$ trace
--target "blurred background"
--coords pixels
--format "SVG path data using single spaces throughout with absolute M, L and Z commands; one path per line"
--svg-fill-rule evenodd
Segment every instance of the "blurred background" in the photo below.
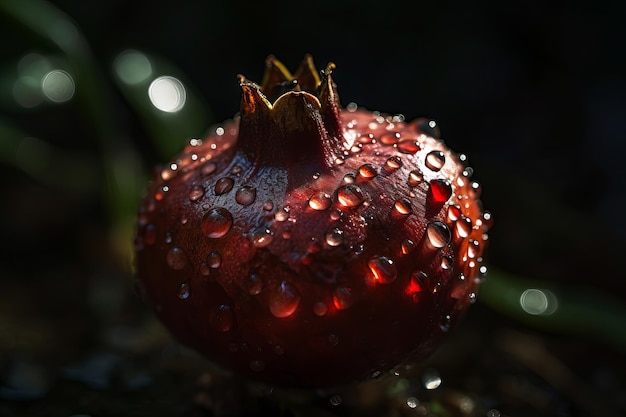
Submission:
M 201 137 L 210 126 L 236 114 L 241 94 L 235 76 L 240 73 L 260 82 L 266 55 L 273 54 L 294 71 L 305 53 L 312 53 L 319 69 L 333 60 L 341 101 L 388 113 L 436 119 L 448 146 L 467 155 L 483 190 L 483 205 L 495 215 L 488 253 L 489 273 L 475 306 L 439 352 L 413 377 L 387 385 L 376 415 L 507 416 L 617 416 L 626 414 L 626 275 L 622 266 L 626 242 L 626 176 L 623 172 L 626 137 L 626 3 L 606 1 L 551 6 L 543 2 L 430 4 L 398 1 L 288 2 L 164 1 L 0 0 L 0 177 L 2 181 L 0 273 L 0 416 L 94 416 L 235 415 L 243 411 L 226 401 L 240 395 L 222 392 L 236 382 L 212 385 L 203 369 L 210 366 L 172 342 L 132 289 L 132 245 L 135 211 L 155 164 L 169 160 L 191 137 Z M 368 408 L 347 393 L 312 398 L 308 415 L 366 415 Z M 272 409 L 277 394 L 264 393 L 251 413 L 275 412 L 279 415 L 306 415 L 301 411 Z

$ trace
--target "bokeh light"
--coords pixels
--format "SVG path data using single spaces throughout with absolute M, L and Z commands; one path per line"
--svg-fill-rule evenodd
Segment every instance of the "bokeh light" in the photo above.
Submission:
M 184 86 L 181 81 L 174 77 L 170 76 L 162 76 L 155 79 L 150 85 L 148 91 L 148 95 L 152 104 L 158 109 L 164 112 L 171 113 L 177 112 L 182 109 L 186 101 L 186 91 Z

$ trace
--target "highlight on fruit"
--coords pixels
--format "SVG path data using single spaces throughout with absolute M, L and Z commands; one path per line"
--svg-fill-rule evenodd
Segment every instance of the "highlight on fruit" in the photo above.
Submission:
M 279 385 L 327 387 L 368 378 L 411 361 L 421 361 L 432 353 L 473 302 L 486 271 L 483 256 L 492 219 L 479 200 L 481 189 L 465 156 L 451 151 L 441 140 L 436 122 L 424 118 L 408 122 L 402 116 L 369 111 L 351 103 L 342 108 L 332 74 L 336 67 L 331 62 L 319 74 L 308 54 L 293 74 L 273 56 L 267 57 L 265 74 L 260 85 L 239 75 L 242 94 L 239 114 L 212 129 L 205 137 L 191 139 L 182 152 L 158 170 L 139 212 L 135 245 L 139 286 L 160 319 L 180 342 L 194 349 L 216 363 L 243 376 Z

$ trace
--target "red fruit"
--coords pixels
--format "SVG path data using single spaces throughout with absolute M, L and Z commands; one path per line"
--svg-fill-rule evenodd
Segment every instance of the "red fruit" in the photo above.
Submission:
M 158 316 L 179 340 L 236 372 L 271 383 L 307 386 L 329 386 L 370 376 L 407 361 L 424 359 L 474 300 L 477 283 L 485 271 L 481 260 L 491 216 L 480 207 L 478 184 L 470 180 L 471 170 L 464 165 L 465 157 L 451 152 L 438 137 L 436 126 L 424 118 L 405 124 L 403 117 L 374 113 L 351 106 L 341 108 L 331 75 L 334 65 L 329 64 L 320 79 L 308 55 L 293 76 L 274 58 L 269 56 L 262 86 L 239 76 L 243 93 L 240 115 L 222 124 L 201 140 L 195 139 L 168 165 L 159 172 L 140 211 L 136 246 L 139 279 Z

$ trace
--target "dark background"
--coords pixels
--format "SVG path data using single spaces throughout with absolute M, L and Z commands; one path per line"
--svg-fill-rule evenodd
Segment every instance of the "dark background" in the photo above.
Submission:
M 166 415 L 167 407 L 153 407 L 145 398 L 165 386 L 176 391 L 168 405 L 174 414 L 193 405 L 193 371 L 164 366 L 186 382 L 173 387 L 160 380 L 161 350 L 167 339 L 132 291 L 129 246 L 132 236 L 132 214 L 152 166 L 171 157 L 164 149 L 180 149 L 190 136 L 200 136 L 213 123 L 232 117 L 239 105 L 238 72 L 260 82 L 266 55 L 273 54 L 294 71 L 305 53 L 311 53 L 320 69 L 330 60 L 338 65 L 334 75 L 343 105 L 353 101 L 368 109 L 436 119 L 448 146 L 467 155 L 484 190 L 482 200 L 496 218 L 487 255 L 495 283 L 507 276 L 574 295 L 599 294 L 597 298 L 574 297 L 582 312 L 600 310 L 622 297 L 626 284 L 622 261 L 626 244 L 626 180 L 622 162 L 626 148 L 626 3 L 604 1 L 553 6 L 542 2 L 485 2 L 434 5 L 400 1 L 370 2 L 159 2 L 97 1 L 14 2 L 0 1 L 0 103 L 2 203 L 0 210 L 2 237 L 0 268 L 0 388 L 0 417 L 41 412 L 51 406 L 69 415 L 81 412 L 107 416 L 121 394 L 130 408 L 115 409 L 116 415 Z M 504 308 L 498 300 L 488 299 L 474 307 L 448 346 L 463 345 L 468 338 L 480 340 L 463 365 L 447 369 L 451 387 L 475 399 L 477 416 L 494 407 L 509 415 L 592 415 L 601 413 L 572 393 L 581 391 L 616 415 L 626 412 L 626 404 L 618 399 L 626 390 L 622 342 L 576 328 L 568 318 L 542 324 Z M 195 99 L 197 112 L 167 119 L 146 111 L 148 101 L 142 102 L 114 78 L 114 58 L 129 47 L 144 52 L 185 82 Z M 56 57 L 76 76 L 77 95 L 67 103 L 23 108 L 10 99 L 18 61 L 31 51 Z M 503 355 L 501 331 L 513 330 L 540 340 L 554 358 L 585 384 L 570 391 L 513 355 L 491 363 L 481 355 Z M 33 175 L 15 160 L 22 138 L 35 137 L 53 146 L 55 159 L 46 161 Z M 67 17 L 80 31 L 78 53 L 89 65 L 59 49 L 48 29 L 58 16 Z M 546 402 L 520 400 L 501 387 L 511 374 L 545 394 Z M 132 392 L 118 387 L 121 364 L 132 356 L 133 375 L 146 376 L 147 382 Z M 134 188 L 111 184 L 111 167 L 138 174 Z M 94 386 L 66 371 L 73 366 L 104 379 L 104 386 Z M 111 367 L 99 374 L 80 361 L 95 357 Z M 44 26 L 32 26 L 22 16 L 40 16 Z M 163 127 L 171 142 L 166 146 L 154 127 Z M 70 397 L 83 399 L 81 409 L 67 405 Z M 30 381 L 15 391 L 17 376 Z M 621 300 L 615 310 L 607 308 L 608 315 L 625 310 Z M 483 378 L 480 390 L 466 381 Z M 613 328 L 617 340 L 626 328 Z M 101 358 L 111 353 L 112 363 Z

